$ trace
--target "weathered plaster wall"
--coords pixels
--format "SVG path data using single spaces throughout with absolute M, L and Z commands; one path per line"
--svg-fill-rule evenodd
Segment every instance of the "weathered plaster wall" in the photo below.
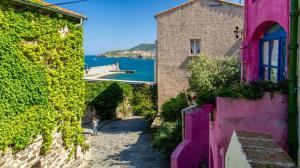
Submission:
M 200 108 L 196 107 L 188 110 L 185 113 L 184 140 L 173 152 L 171 158 L 171 168 L 182 168 L 199 167 L 200 163 L 203 162 L 208 163 L 209 131 L 209 114 L 212 110 L 212 105 L 205 105 Z
M 63 143 L 61 134 L 55 133 L 53 140 L 53 144 L 50 152 L 45 156 L 40 156 L 40 150 L 42 146 L 42 141 L 43 141 L 41 136 L 36 139 L 31 145 L 24 150 L 17 153 L 13 155 L 11 150 L 9 150 L 5 153 L 0 153 L 2 156 L 0 159 L 0 168 L 28 168 L 32 167 L 37 168 L 43 167 L 44 168 L 63 168 L 82 167 L 86 164 L 85 160 L 87 159 L 88 155 L 83 155 L 80 148 L 77 149 L 76 154 L 77 160 L 73 153 L 68 163 L 68 159 L 70 152 L 71 154 L 71 149 L 65 150 Z
M 209 136 L 210 152 L 210 168 L 223 168 L 224 164 L 225 154 L 227 150 L 230 138 L 234 130 L 238 131 L 259 132 L 266 133 L 270 134 L 281 147 L 287 150 L 287 100 L 286 96 L 280 94 L 276 94 L 266 93 L 262 99 L 258 100 L 235 99 L 229 98 L 224 98 L 218 97 L 216 100 L 216 111 L 212 113 L 210 124 Z
M 243 51 L 243 55 L 245 67 L 245 78 L 248 80 L 257 80 L 259 76 L 259 41 L 266 30 L 271 26 L 276 23 L 280 25 L 284 28 L 286 32 L 289 32 L 289 4 L 290 2 L 286 0 L 278 0 L 274 1 L 266 0 L 245 0 L 245 28 L 246 36 L 243 45 L 244 50 Z
M 242 27 L 243 23 L 243 13 L 242 7 L 225 3 L 217 2 L 213 0 L 196 0 L 189 5 L 168 13 L 162 14 L 157 17 L 158 30 L 157 39 L 157 73 L 158 95 L 158 102 L 159 106 L 170 98 L 176 96 L 181 91 L 188 88 L 188 74 L 186 70 L 186 66 L 191 58 L 190 49 L 190 39 L 201 39 L 201 46 L 202 54 L 213 56 L 238 55 L 240 44 L 240 40 L 236 40 L 233 32 L 236 26 Z

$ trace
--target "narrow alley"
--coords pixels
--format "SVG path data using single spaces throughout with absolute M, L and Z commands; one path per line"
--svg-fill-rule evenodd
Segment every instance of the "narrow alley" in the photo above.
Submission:
M 151 136 L 147 133 L 146 128 L 146 124 L 142 118 L 134 117 L 114 122 L 107 125 L 100 129 L 97 136 L 90 136 L 89 141 L 91 156 L 88 162 L 87 167 L 92 168 L 123 168 L 127 167 L 150 168 L 154 168 L 165 167 L 166 164 L 163 155 L 159 152 L 151 147 Z

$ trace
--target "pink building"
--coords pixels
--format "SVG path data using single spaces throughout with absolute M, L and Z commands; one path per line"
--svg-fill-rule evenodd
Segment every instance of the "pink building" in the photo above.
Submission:
M 285 80 L 287 76 L 287 45 L 289 34 L 289 1 L 285 0 L 246 0 L 244 10 L 245 14 L 245 24 L 244 29 L 245 33 L 245 37 L 243 45 L 243 50 L 244 78 L 247 80 L 254 80 L 261 79 L 270 80 L 274 81 Z
M 235 99 L 220 97 L 216 98 L 215 107 L 209 108 L 206 106 L 185 114 L 185 136 L 183 141 L 175 150 L 171 158 L 171 162 L 172 168 L 188 168 L 196 167 L 205 162 L 209 163 L 209 168 L 225 168 L 225 155 L 232 135 L 234 131 L 243 131 L 267 133 L 273 137 L 277 144 L 287 151 L 288 136 L 287 132 L 288 128 L 287 117 L 287 100 L 286 95 L 266 93 L 262 99 L 258 100 Z M 245 21 L 244 28 L 244 40 L 242 48 L 243 71 L 242 75 L 243 79 L 248 81 L 255 80 L 266 80 L 276 82 L 287 80 L 287 51 L 289 32 L 289 1 L 285 0 L 245 0 L 244 17 Z M 206 119 L 208 119 L 209 126 L 204 126 L 203 123 L 207 124 Z M 210 117 L 206 115 L 209 109 Z M 201 140 L 196 136 L 201 134 Z M 202 139 L 208 137 L 208 141 Z M 208 145 L 208 149 L 204 146 Z

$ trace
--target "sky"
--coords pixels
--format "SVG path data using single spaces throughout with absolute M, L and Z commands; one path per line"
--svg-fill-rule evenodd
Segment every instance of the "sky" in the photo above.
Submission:
M 176 6 L 188 1 L 189 0 L 88 0 L 84 2 L 74 4 L 62 5 L 62 7 L 81 13 L 87 16 L 88 20 L 84 22 L 84 47 L 86 55 L 91 55 L 100 54 L 107 51 L 118 49 L 126 49 L 131 48 L 141 43 L 154 43 L 156 40 L 156 21 L 154 15 L 160 12 Z M 77 0 L 43 0 L 50 3 L 58 3 L 74 1 Z M 233 2 L 237 2 L 240 0 L 228 0 Z

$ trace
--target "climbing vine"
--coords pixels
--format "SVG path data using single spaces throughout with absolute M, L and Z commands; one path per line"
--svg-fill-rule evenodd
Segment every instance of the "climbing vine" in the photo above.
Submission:
M 119 82 L 106 81 L 103 81 L 99 82 L 87 82 L 86 85 L 86 105 L 95 107 L 97 113 L 101 118 L 102 119 L 111 119 L 115 117 L 115 113 L 117 108 L 121 106 L 122 102 L 126 100 L 131 101 L 133 94 L 133 89 L 131 85 L 125 83 Z
M 24 149 L 39 135 L 43 135 L 43 140 L 42 153 L 46 153 L 50 149 L 52 142 L 52 135 L 56 128 L 62 133 L 64 144 L 66 148 L 74 148 L 79 145 L 85 147 L 80 120 L 83 114 L 85 89 L 85 84 L 82 78 L 84 65 L 82 39 L 82 28 L 77 26 L 78 22 L 68 20 L 57 14 L 42 14 L 29 7 L 16 8 L 6 1 L 0 2 L 0 150 L 4 151 L 10 146 L 15 152 Z M 67 30 L 63 36 L 60 31 L 64 28 Z

